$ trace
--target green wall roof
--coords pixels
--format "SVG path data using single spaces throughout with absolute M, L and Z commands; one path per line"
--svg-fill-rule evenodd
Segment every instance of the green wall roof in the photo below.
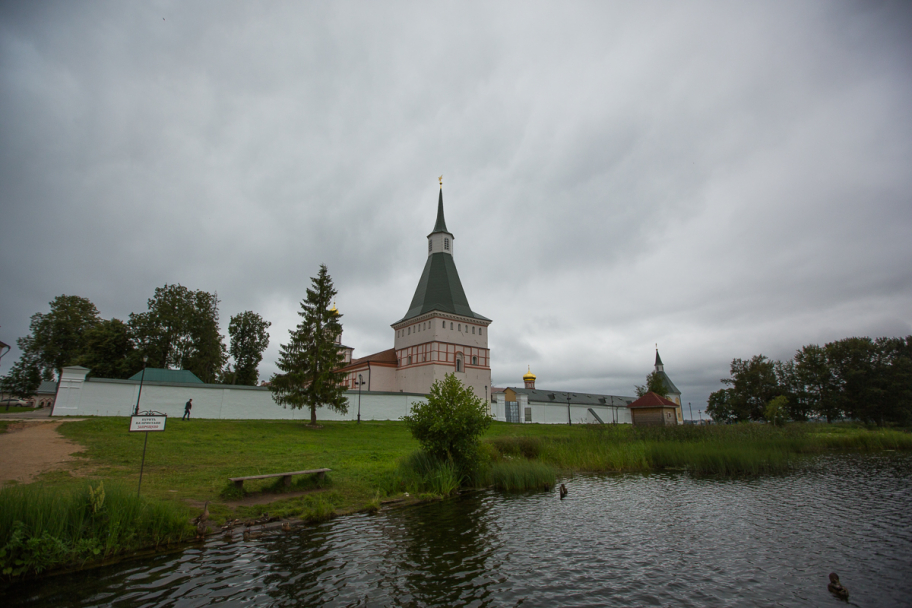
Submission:
M 144 378 L 143 371 L 138 372 L 129 378 L 131 380 L 141 380 L 151 382 L 182 383 L 190 384 L 203 383 L 195 374 L 188 370 L 176 370 L 157 368 L 146 368 Z

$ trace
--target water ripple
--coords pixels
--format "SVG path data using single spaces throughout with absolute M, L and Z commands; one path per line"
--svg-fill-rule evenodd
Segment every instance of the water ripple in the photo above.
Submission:
M 214 541 L 181 551 L 76 574 L 13 585 L 3 594 L 6 606 L 161 606 L 181 608 L 219 604 L 234 606 L 627 606 L 843 606 L 826 592 L 826 574 L 835 569 L 852 591 L 852 602 L 859 606 L 900 606 L 907 600 L 904 583 L 912 577 L 912 519 L 908 515 L 912 489 L 912 456 L 830 456 L 818 458 L 814 466 L 799 473 L 738 480 L 694 479 L 685 474 L 577 476 L 566 482 L 571 494 L 562 501 L 552 492 L 515 495 L 483 492 L 448 501 L 368 516 L 360 515 L 241 542 Z

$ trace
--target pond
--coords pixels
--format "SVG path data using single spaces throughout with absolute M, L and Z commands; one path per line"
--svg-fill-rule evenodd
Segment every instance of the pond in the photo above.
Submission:
M 485 491 L 427 505 L 346 517 L 318 525 L 268 533 L 249 541 L 212 541 L 185 550 L 73 574 L 13 585 L 4 592 L 6 606 L 204 606 L 218 603 L 239 606 L 845 606 L 826 591 L 828 573 L 835 570 L 851 592 L 851 603 L 860 606 L 909 606 L 912 576 L 912 455 L 894 453 L 868 456 L 846 455 L 819 457 L 807 469 L 786 475 L 744 479 L 698 479 L 683 473 L 635 475 L 580 475 L 565 481 L 570 494 L 562 501 L 555 492 L 512 494 Z

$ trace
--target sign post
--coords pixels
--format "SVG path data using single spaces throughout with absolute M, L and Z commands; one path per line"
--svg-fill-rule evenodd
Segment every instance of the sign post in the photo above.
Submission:
M 129 432 L 144 432 L 145 436 L 138 488 L 138 496 L 140 495 L 148 437 L 149 432 L 164 432 L 167 419 L 167 415 L 159 412 L 149 411 L 142 414 L 138 414 L 131 417 Z

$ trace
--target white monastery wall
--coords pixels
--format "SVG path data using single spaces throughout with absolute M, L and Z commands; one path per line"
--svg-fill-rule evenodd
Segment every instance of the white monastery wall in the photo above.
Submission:
M 217 419 L 265 419 L 310 420 L 309 410 L 286 409 L 275 403 L 269 390 L 263 387 L 245 387 L 222 385 L 157 383 L 147 382 L 142 385 L 140 411 L 155 410 L 177 418 L 183 417 L 184 405 L 188 399 L 194 400 L 190 418 Z M 82 368 L 64 368 L 58 393 L 58 399 L 52 414 L 56 416 L 130 416 L 135 406 L 140 386 L 138 382 L 126 380 L 84 379 L 88 371 Z M 361 420 L 397 420 L 410 412 L 412 402 L 425 402 L 425 397 L 421 394 L 372 392 L 361 391 Z M 348 414 L 342 415 L 325 408 L 317 408 L 317 420 L 356 420 L 358 411 L 358 391 L 349 390 L 345 394 L 349 402 Z

